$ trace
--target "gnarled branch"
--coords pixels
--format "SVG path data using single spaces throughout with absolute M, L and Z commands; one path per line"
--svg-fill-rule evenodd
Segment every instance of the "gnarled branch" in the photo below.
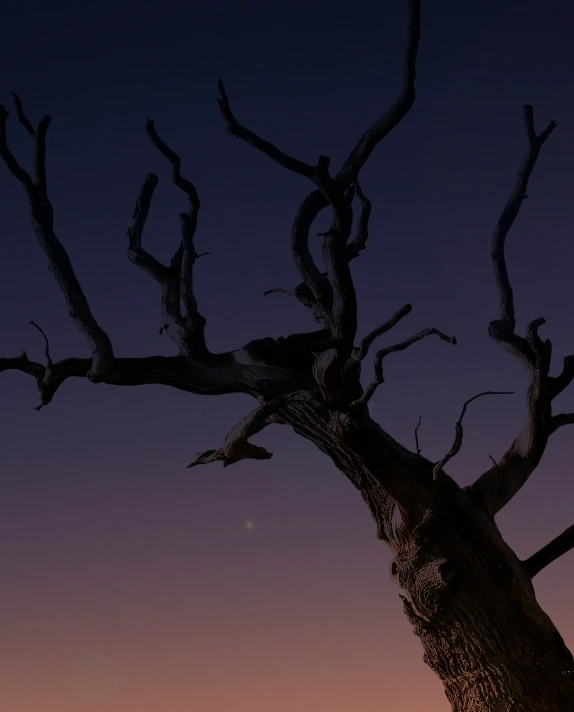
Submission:
M 272 457 L 272 453 L 268 452 L 265 448 L 249 443 L 248 438 L 254 435 L 273 422 L 281 422 L 277 418 L 277 410 L 285 401 L 287 397 L 280 397 L 272 401 L 259 406 L 232 428 L 225 438 L 223 445 L 217 449 L 212 449 L 197 453 L 197 458 L 188 464 L 188 468 L 221 460 L 224 468 L 243 459 L 268 459 Z
M 398 310 L 384 323 L 372 331 L 365 337 L 362 340 L 358 348 L 354 350 L 353 356 L 359 360 L 363 360 L 366 356 L 370 347 L 375 340 L 375 339 L 392 329 L 395 325 L 412 311 L 412 304 L 406 304 Z
M 361 169 L 375 148 L 405 117 L 414 103 L 415 95 L 416 60 L 420 36 L 421 22 L 421 0 L 409 0 L 408 17 L 407 44 L 404 63 L 403 82 L 399 96 L 393 104 L 380 118 L 375 121 L 363 135 L 345 162 L 336 179 L 344 190 L 356 180 Z
M 485 395 L 491 395 L 514 394 L 514 391 L 510 392 L 502 392 L 486 391 L 475 395 L 466 401 L 463 405 L 460 416 L 455 425 L 455 438 L 452 447 L 444 457 L 440 461 L 436 463 L 433 469 L 433 479 L 437 479 L 440 472 L 447 462 L 453 458 L 461 449 L 463 437 L 463 433 L 462 422 L 468 406 L 471 402 Z
M 525 569 L 532 578 L 547 566 L 567 552 L 574 548 L 574 524 L 534 554 L 523 562 Z
M 403 341 L 395 345 L 384 348 L 377 352 L 375 359 L 375 376 L 369 384 L 360 398 L 355 401 L 351 404 L 351 408 L 361 407 L 367 404 L 373 395 L 377 387 L 384 382 L 383 371 L 383 361 L 386 356 L 391 353 L 401 351 L 407 348 L 411 345 L 431 335 L 436 335 L 442 340 L 454 345 L 457 343 L 456 338 L 445 334 L 436 328 L 429 328 L 423 330 Z
M 527 194 L 528 182 L 543 144 L 557 125 L 553 120 L 538 136 L 535 131 L 532 106 L 524 106 L 524 116 L 528 147 L 518 172 L 512 193 L 499 218 L 492 239 L 491 255 L 500 304 L 500 318 L 489 324 L 489 336 L 506 351 L 520 360 L 530 375 L 530 382 L 527 392 L 527 407 L 526 418 L 521 431 L 497 464 L 482 474 L 469 489 L 475 493 L 479 494 L 491 515 L 496 514 L 520 489 L 537 466 L 543 454 L 551 429 L 551 401 L 574 378 L 572 359 L 565 359 L 564 372 L 556 378 L 549 377 L 552 343 L 548 340 L 542 341 L 537 331 L 546 321 L 542 318 L 535 319 L 528 324 L 525 338 L 514 333 L 516 324 L 513 292 L 508 275 L 505 254 L 505 242 Z
M 36 131 L 32 129 L 35 142 L 35 180 L 20 166 L 8 148 L 6 134 L 6 120 L 9 114 L 4 107 L 0 105 L 0 154 L 12 174 L 23 186 L 28 196 L 31 208 L 33 228 L 39 243 L 48 258 L 51 268 L 68 305 L 70 316 L 87 339 L 93 350 L 92 367 L 87 377 L 94 382 L 102 381 L 105 374 L 113 370 L 114 356 L 111 342 L 107 334 L 99 325 L 93 315 L 86 297 L 76 276 L 67 253 L 55 234 L 53 227 L 53 208 L 47 194 L 45 167 L 46 145 L 45 146 L 46 133 L 51 120 L 50 116 L 45 116 L 40 122 Z M 25 116 L 19 97 L 14 93 L 16 112 L 29 134 L 31 125 Z
M 186 194 L 189 202 L 189 212 L 180 214 L 182 239 L 181 244 L 172 261 L 169 283 L 171 292 L 177 293 L 177 309 L 180 310 L 180 299 L 185 311 L 185 317 L 179 324 L 183 332 L 183 341 L 187 351 L 206 351 L 205 338 L 205 318 L 199 311 L 193 287 L 193 265 L 199 256 L 196 252 L 193 242 L 195 235 L 200 204 L 197 190 L 193 184 L 181 175 L 181 158 L 159 136 L 152 120 L 148 119 L 146 126 L 146 131 L 155 147 L 168 159 L 172 166 L 172 177 L 174 184 Z

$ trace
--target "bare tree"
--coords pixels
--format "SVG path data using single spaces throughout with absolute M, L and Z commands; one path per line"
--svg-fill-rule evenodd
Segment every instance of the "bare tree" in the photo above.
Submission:
M 66 300 L 70 316 L 91 345 L 92 357 L 53 361 L 44 331 L 46 364 L 31 361 L 26 354 L 0 358 L 0 370 L 16 369 L 35 377 L 40 395 L 39 409 L 50 403 L 60 385 L 71 376 L 114 385 L 162 384 L 198 394 L 248 393 L 258 401 L 257 407 L 225 437 L 222 445 L 199 453 L 189 467 L 221 460 L 225 466 L 246 458 L 267 459 L 272 454 L 248 440 L 272 422 L 287 425 L 325 452 L 360 492 L 376 522 L 378 535 L 394 552 L 390 575 L 404 591 L 404 610 L 423 646 L 425 662 L 437 673 L 454 712 L 564 712 L 574 709 L 574 660 L 558 631 L 536 601 L 531 578 L 574 545 L 574 525 L 525 561 L 520 561 L 499 533 L 494 518 L 526 482 L 539 464 L 551 435 L 562 426 L 574 423 L 574 413 L 552 414 L 552 402 L 574 379 L 574 354 L 566 357 L 560 375 L 550 376 L 551 342 L 538 336 L 545 319 L 533 318 L 523 337 L 515 332 L 514 299 L 505 261 L 505 240 L 526 197 L 528 182 L 541 149 L 557 124 L 553 122 L 536 134 L 532 106 L 524 107 L 527 149 L 513 189 L 494 231 L 491 254 L 500 303 L 500 317 L 490 323 L 490 338 L 523 363 L 529 374 L 524 425 L 503 456 L 469 486 L 461 489 L 443 468 L 460 449 L 463 437 L 462 418 L 473 397 L 464 404 L 451 451 L 437 464 L 421 456 L 416 428 L 416 453 L 402 446 L 372 420 L 366 405 L 383 380 L 384 358 L 433 335 L 452 345 L 457 340 L 432 327 L 375 353 L 375 379 L 364 389 L 360 382 L 361 365 L 375 340 L 389 331 L 412 310 L 409 304 L 399 309 L 385 323 L 357 343 L 357 302 L 349 265 L 366 247 L 371 206 L 357 181 L 361 170 L 375 148 L 407 114 L 415 101 L 415 64 L 420 32 L 420 0 L 409 0 L 408 36 L 402 89 L 394 104 L 366 130 L 336 175 L 331 174 L 328 156 L 320 156 L 314 166 L 291 157 L 241 124 L 235 117 L 221 81 L 219 107 L 230 134 L 249 143 L 288 170 L 299 174 L 315 184 L 298 209 L 291 230 L 292 254 L 302 282 L 288 292 L 310 310 L 319 328 L 312 332 L 255 340 L 232 352 L 212 353 L 205 340 L 205 323 L 194 293 L 193 268 L 198 256 L 193 245 L 200 203 L 196 187 L 181 174 L 181 158 L 160 138 L 151 119 L 145 128 L 153 143 L 171 164 L 173 182 L 188 197 L 188 211 L 181 213 L 181 242 L 167 267 L 143 248 L 142 235 L 158 177 L 151 173 L 144 180 L 128 232 L 128 258 L 160 284 L 165 333 L 177 344 L 177 356 L 117 357 L 107 333 L 96 320 L 64 248 L 55 233 L 45 165 L 46 135 L 51 119 L 46 115 L 35 129 L 26 116 L 18 95 L 13 95 L 16 117 L 35 142 L 34 175 L 25 171 L 9 149 L 6 134 L 7 111 L 0 107 L 0 153 L 11 174 L 21 183 L 29 199 L 33 229 Z M 323 272 L 309 250 L 310 231 L 318 214 L 329 208 L 333 222 L 322 236 Z

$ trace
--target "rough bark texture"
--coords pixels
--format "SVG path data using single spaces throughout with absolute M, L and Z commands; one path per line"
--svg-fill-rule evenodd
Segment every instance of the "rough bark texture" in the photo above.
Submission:
M 360 418 L 349 418 L 307 398 L 284 408 L 282 414 L 295 430 L 322 449 L 360 490 L 376 520 L 382 524 L 380 537 L 386 540 L 395 555 L 390 568 L 391 577 L 402 590 L 404 611 L 424 649 L 424 660 L 441 679 L 454 712 L 566 712 L 574 709 L 574 658 L 550 619 L 537 603 L 530 576 L 522 563 L 504 541 L 494 521 L 474 499 L 469 489 L 462 489 L 445 473 L 433 481 L 433 464 L 418 455 L 408 455 L 364 413 Z M 420 489 L 418 507 L 398 516 L 387 489 L 380 484 L 388 475 L 388 468 L 396 468 L 408 480 L 415 476 L 427 484 Z
M 35 144 L 34 177 L 23 169 L 8 147 L 6 132 L 7 111 L 0 106 L 0 156 L 28 195 L 34 232 L 61 289 L 71 317 L 89 342 L 91 356 L 52 361 L 47 334 L 33 321 L 45 340 L 45 365 L 30 360 L 26 354 L 0 358 L 0 371 L 16 369 L 35 377 L 40 395 L 39 409 L 49 404 L 64 381 L 72 377 L 119 386 L 158 383 L 196 394 L 248 393 L 259 405 L 225 437 L 222 446 L 199 452 L 189 467 L 221 460 L 225 467 L 245 458 L 267 459 L 272 453 L 248 440 L 272 422 L 287 425 L 321 449 L 360 492 L 377 525 L 377 534 L 394 552 L 390 575 L 403 591 L 404 610 L 422 644 L 426 662 L 442 680 L 453 712 L 572 712 L 574 708 L 574 659 L 547 615 L 538 607 L 531 579 L 548 564 L 574 547 L 574 525 L 525 561 L 520 561 L 502 538 L 493 518 L 534 473 L 553 432 L 574 422 L 574 413 L 552 413 L 552 401 L 574 380 L 574 355 L 565 356 L 563 369 L 555 378 L 549 375 L 552 345 L 537 334 L 545 319 L 536 317 L 529 323 L 524 337 L 515 333 L 514 299 L 505 259 L 505 240 L 525 199 L 529 179 L 543 144 L 557 125 L 553 123 L 536 135 L 532 107 L 523 107 L 528 146 L 512 192 L 495 229 L 490 252 L 500 301 L 500 318 L 489 323 L 491 339 L 520 361 L 529 373 L 524 424 L 503 457 L 463 490 L 443 470 L 463 445 L 463 417 L 470 402 L 493 391 L 477 394 L 464 403 L 451 450 L 436 464 L 412 451 L 398 443 L 369 417 L 368 401 L 384 380 L 384 359 L 432 336 L 454 345 L 457 340 L 433 327 L 379 350 L 374 357 L 374 377 L 365 388 L 360 382 L 362 364 L 375 340 L 388 332 L 413 309 L 407 303 L 377 328 L 357 342 L 357 302 L 349 265 L 366 247 L 371 204 L 358 183 L 359 172 L 377 145 L 407 114 L 415 101 L 415 67 L 420 31 L 420 0 L 410 0 L 403 86 L 395 103 L 368 128 L 336 175 L 331 175 L 326 155 L 313 166 L 290 156 L 238 123 L 221 82 L 219 106 L 229 132 L 315 185 L 302 202 L 291 228 L 293 258 L 302 280 L 293 290 L 269 289 L 290 294 L 312 313 L 320 328 L 313 332 L 258 339 L 228 353 L 213 353 L 208 346 L 192 278 L 198 255 L 193 247 L 201 201 L 194 185 L 181 174 L 181 158 L 160 138 L 151 119 L 145 127 L 149 137 L 171 166 L 173 183 L 185 194 L 189 209 L 181 215 L 181 239 L 169 265 L 164 265 L 143 248 L 142 236 L 158 177 L 149 173 L 143 183 L 128 232 L 128 258 L 152 277 L 161 288 L 162 332 L 172 338 L 178 351 L 173 356 L 119 357 L 91 309 L 66 252 L 55 232 L 45 170 L 46 136 L 51 117 L 43 117 L 36 130 L 26 116 L 18 95 L 13 95 L 17 118 Z M 333 220 L 329 231 L 320 235 L 325 272 L 316 265 L 309 248 L 310 228 L 323 209 L 330 208 Z

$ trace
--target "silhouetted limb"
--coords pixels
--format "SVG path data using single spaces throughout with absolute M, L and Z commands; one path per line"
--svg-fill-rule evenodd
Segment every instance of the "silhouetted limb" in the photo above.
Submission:
M 532 578 L 547 566 L 567 552 L 574 548 L 574 524 L 533 555 L 523 562 L 524 567 Z
M 524 106 L 523 110 L 528 146 L 517 175 L 512 193 L 498 220 L 492 239 L 491 255 L 500 304 L 500 318 L 491 322 L 489 326 L 490 337 L 506 351 L 521 361 L 531 377 L 527 392 L 527 409 L 525 422 L 521 430 L 497 464 L 482 474 L 469 489 L 479 495 L 491 515 L 495 514 L 506 505 L 525 483 L 540 461 L 551 432 L 551 401 L 574 377 L 574 356 L 565 358 L 563 372 L 556 379 L 549 376 L 552 347 L 550 340 L 543 341 L 537 333 L 546 320 L 542 317 L 532 320 L 528 325 L 525 338 L 515 334 L 514 297 L 507 270 L 505 254 L 505 241 L 527 195 L 528 182 L 543 144 L 558 125 L 553 120 L 538 136 L 535 131 L 532 106 Z

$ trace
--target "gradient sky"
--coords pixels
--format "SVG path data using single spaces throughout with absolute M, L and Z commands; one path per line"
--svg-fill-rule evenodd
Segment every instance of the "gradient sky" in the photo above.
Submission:
M 390 557 L 360 496 L 325 456 L 285 427 L 273 426 L 254 439 L 275 453 L 271 461 L 184 468 L 198 451 L 218 446 L 230 427 L 254 406 L 249 396 L 200 397 L 157 386 L 124 389 L 70 379 L 39 414 L 35 384 L 26 374 L 1 373 L 0 624 L 0 712 L 414 712 L 447 712 L 442 685 L 425 664 L 388 573 Z M 127 229 L 144 174 L 153 170 L 161 178 L 144 236 L 146 247 L 165 260 L 176 248 L 185 196 L 170 184 L 169 166 L 143 131 L 147 116 L 154 118 L 158 132 L 182 157 L 184 174 L 196 183 L 202 202 L 196 246 L 213 253 L 196 264 L 197 294 L 212 350 L 235 349 L 252 339 L 314 328 L 306 309 L 285 295 L 261 296 L 265 289 L 298 283 L 288 239 L 292 217 L 311 184 L 226 134 L 215 100 L 220 75 L 238 119 L 286 151 L 312 163 L 323 152 L 337 167 L 369 124 L 393 101 L 401 83 L 407 0 L 358 1 L 335 6 L 328 0 L 277 2 L 72 2 L 5 1 L 1 16 L 0 100 L 9 105 L 11 89 L 18 91 L 33 122 L 49 112 L 48 175 L 57 232 L 67 248 L 97 318 L 112 337 L 117 355 L 172 354 L 173 342 L 157 334 L 161 321 L 158 286 L 126 259 Z M 462 452 L 446 467 L 461 485 L 468 484 L 502 454 L 522 423 L 526 377 L 519 363 L 497 349 L 487 336 L 487 323 L 499 315 L 489 256 L 491 232 L 510 192 L 526 143 L 520 106 L 533 103 L 539 131 L 553 118 L 560 124 L 542 150 L 525 205 L 509 239 L 507 251 L 519 326 L 544 315 L 544 335 L 553 339 L 556 371 L 564 354 L 574 352 L 573 281 L 574 52 L 570 0 L 484 0 L 480 3 L 425 0 L 415 106 L 404 122 L 380 145 L 362 173 L 362 187 L 374 204 L 368 250 L 353 263 L 360 307 L 360 334 L 375 327 L 408 301 L 415 307 L 385 341 L 390 344 L 431 325 L 457 337 L 456 348 L 432 338 L 388 359 L 385 384 L 375 393 L 373 414 L 392 435 L 413 449 L 416 420 L 424 456 L 436 461 L 450 448 L 462 402 L 479 391 L 517 389 L 516 396 L 482 399 L 468 408 Z M 88 356 L 88 346 L 73 324 L 31 229 L 24 192 L 2 164 L 0 171 L 0 225 L 2 256 L 0 287 L 1 355 L 43 359 L 43 339 L 27 322 L 33 318 L 49 334 L 53 357 Z M 557 432 L 537 473 L 498 518 L 501 529 L 520 557 L 529 555 L 574 522 L 573 429 Z M 539 601 L 574 650 L 573 553 L 546 568 L 534 581 Z M 8 133 L 13 150 L 27 167 L 32 163 L 30 139 L 11 114 Z M 574 410 L 574 387 L 556 402 L 563 409 Z

